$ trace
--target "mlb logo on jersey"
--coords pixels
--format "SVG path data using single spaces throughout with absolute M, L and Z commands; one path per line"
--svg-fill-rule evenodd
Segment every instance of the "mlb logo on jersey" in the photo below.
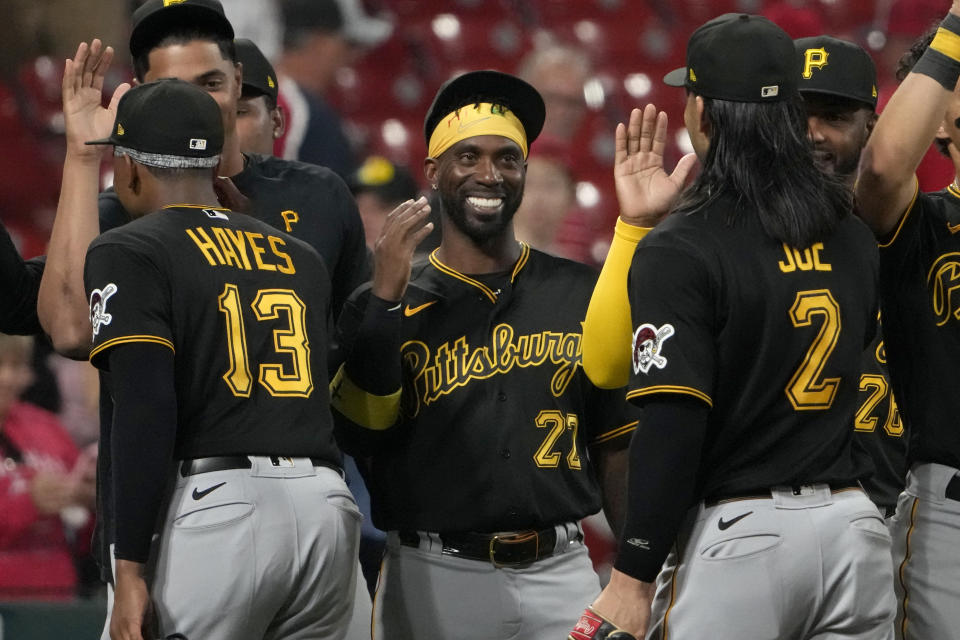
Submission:
M 666 324 L 659 328 L 646 323 L 639 326 L 633 334 L 632 351 L 632 358 L 634 374 L 647 373 L 653 365 L 662 370 L 667 364 L 667 359 L 661 355 L 663 342 L 674 335 L 675 331 L 671 324 Z
M 189 148 L 192 150 L 205 150 L 207 147 L 207 139 L 191 138 L 189 142 Z

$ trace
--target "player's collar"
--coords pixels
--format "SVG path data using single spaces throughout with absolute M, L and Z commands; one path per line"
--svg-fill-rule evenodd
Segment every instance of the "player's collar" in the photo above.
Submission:
M 462 273 L 440 261 L 437 255 L 439 248 L 429 254 L 429 261 L 438 271 L 479 289 L 491 302 L 496 303 L 499 293 L 494 291 L 484 284 L 476 279 Z M 511 272 L 510 278 L 510 282 L 513 283 L 527 262 L 530 254 L 530 246 L 520 241 L 521 253 L 514 266 Z

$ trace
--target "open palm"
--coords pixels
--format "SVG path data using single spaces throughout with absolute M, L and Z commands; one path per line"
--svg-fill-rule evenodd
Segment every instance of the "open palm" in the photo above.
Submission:
M 664 169 L 663 160 L 667 128 L 667 115 L 663 112 L 658 113 L 654 104 L 647 104 L 644 110 L 634 109 L 631 113 L 628 125 L 619 124 L 616 131 L 616 147 L 614 173 L 616 192 L 620 208 L 620 215 L 625 221 L 639 226 L 652 227 L 668 213 L 679 195 L 696 159 L 694 154 L 687 154 L 680 160 L 672 173 L 668 175 Z
M 115 90 L 108 107 L 102 107 L 102 94 L 105 75 L 112 61 L 114 52 L 110 46 L 104 48 L 100 40 L 94 39 L 90 45 L 80 43 L 74 58 L 66 61 L 62 86 L 63 111 L 68 145 L 72 150 L 92 155 L 99 154 L 100 148 L 83 146 L 86 141 L 107 137 L 112 131 L 120 98 L 131 86 L 124 82 Z

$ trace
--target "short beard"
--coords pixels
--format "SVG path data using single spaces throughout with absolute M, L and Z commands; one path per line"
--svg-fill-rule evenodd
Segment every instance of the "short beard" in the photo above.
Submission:
M 478 227 L 473 227 L 468 223 L 462 200 L 453 195 L 441 192 L 439 196 L 443 211 L 446 217 L 459 231 L 470 239 L 475 245 L 482 245 L 493 239 L 503 235 L 506 231 L 519 207 L 522 196 L 514 202 L 505 197 L 503 214 L 495 223 Z

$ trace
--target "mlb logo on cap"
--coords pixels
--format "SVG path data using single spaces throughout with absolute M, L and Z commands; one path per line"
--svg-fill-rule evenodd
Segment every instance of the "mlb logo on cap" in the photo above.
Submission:
M 193 150 L 205 150 L 207 146 L 207 140 L 199 138 L 191 138 L 189 144 L 189 148 Z

